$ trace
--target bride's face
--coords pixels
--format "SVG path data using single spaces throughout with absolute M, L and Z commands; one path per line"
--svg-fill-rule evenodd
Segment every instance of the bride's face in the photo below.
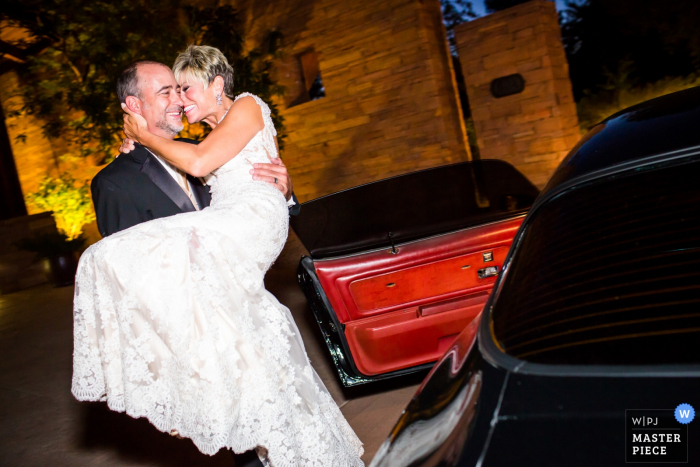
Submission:
M 187 119 L 190 124 L 201 121 L 217 110 L 216 97 L 214 86 L 208 86 L 206 90 L 202 82 L 186 77 L 181 77 L 180 84 L 180 96 L 184 103 L 184 112 Z

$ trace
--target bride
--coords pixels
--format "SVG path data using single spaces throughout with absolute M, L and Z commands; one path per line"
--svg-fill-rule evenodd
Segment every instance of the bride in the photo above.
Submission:
M 144 118 L 125 107 L 125 134 L 159 156 L 193 176 L 205 176 L 213 197 L 209 208 L 143 223 L 112 235 L 91 246 L 80 259 L 74 301 L 74 369 L 72 391 L 78 400 L 106 401 L 110 409 L 148 419 L 157 429 L 190 438 L 202 452 L 211 455 L 224 447 L 239 453 L 255 448 L 263 463 L 274 466 L 361 466 L 362 445 L 311 366 L 291 313 L 264 288 L 263 277 L 284 246 L 288 231 L 288 208 L 284 196 L 269 184 L 251 179 L 251 164 L 277 157 L 276 134 L 268 107 L 259 97 L 246 93 L 232 98 L 233 70 L 218 48 L 192 45 L 176 59 L 174 67 L 189 123 L 204 121 L 213 131 L 198 145 L 172 141 L 149 133 Z

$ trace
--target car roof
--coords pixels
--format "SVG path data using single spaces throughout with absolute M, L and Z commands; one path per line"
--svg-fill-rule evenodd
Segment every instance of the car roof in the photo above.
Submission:
M 570 185 L 580 179 L 589 179 L 591 175 L 609 173 L 611 169 L 645 163 L 649 159 L 668 159 L 700 151 L 700 87 L 695 87 L 650 100 L 628 108 L 613 115 L 591 129 L 572 150 L 562 162 L 543 191 L 542 196 L 563 185 Z

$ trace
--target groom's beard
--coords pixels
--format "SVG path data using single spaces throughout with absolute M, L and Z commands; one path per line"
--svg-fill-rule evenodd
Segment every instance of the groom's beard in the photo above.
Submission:
M 156 127 L 174 136 L 175 136 L 184 129 L 184 125 L 182 122 L 176 123 L 169 121 L 167 116 L 163 115 L 156 123 Z

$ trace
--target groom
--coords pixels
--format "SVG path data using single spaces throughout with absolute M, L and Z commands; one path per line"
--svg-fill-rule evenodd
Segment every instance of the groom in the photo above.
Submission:
M 99 231 L 103 237 L 150 220 L 202 209 L 210 205 L 209 188 L 198 178 L 188 175 L 156 156 L 143 146 L 137 144 L 127 155 L 123 153 L 94 177 L 91 187 Z M 179 87 L 170 68 L 158 62 L 140 61 L 131 65 L 123 72 L 118 81 L 117 91 L 120 102 L 127 104 L 131 110 L 143 116 L 147 122 L 149 131 L 166 138 L 173 139 L 183 129 L 182 118 L 183 103 L 179 95 Z M 296 200 L 292 192 L 292 182 L 284 165 L 278 157 L 268 164 L 255 164 L 252 173 L 254 179 L 265 181 L 281 191 L 287 200 Z M 236 467 L 263 466 L 253 450 L 240 454 L 233 454 Z M 294 204 L 290 209 L 290 214 L 295 215 L 299 213 L 299 204 Z M 194 140 L 182 139 L 196 145 Z
M 149 220 L 202 209 L 209 206 L 211 200 L 208 186 L 202 183 L 201 179 L 186 174 L 157 156 L 141 145 L 136 144 L 134 149 L 127 154 L 123 153 L 94 177 L 91 187 L 99 232 L 104 237 Z M 127 104 L 131 110 L 143 116 L 147 122 L 149 131 L 165 138 L 174 139 L 183 128 L 182 117 L 183 102 L 179 94 L 179 87 L 170 68 L 161 63 L 149 61 L 139 61 L 128 67 L 119 77 L 117 91 L 120 102 Z M 255 164 L 251 172 L 254 179 L 268 182 L 281 191 L 287 200 L 291 198 L 297 203 L 292 191 L 292 183 L 286 168 L 278 157 L 270 163 Z M 299 204 L 294 204 L 290 209 L 290 215 L 296 215 L 299 211 Z M 195 140 L 181 139 L 186 142 L 197 144 Z

